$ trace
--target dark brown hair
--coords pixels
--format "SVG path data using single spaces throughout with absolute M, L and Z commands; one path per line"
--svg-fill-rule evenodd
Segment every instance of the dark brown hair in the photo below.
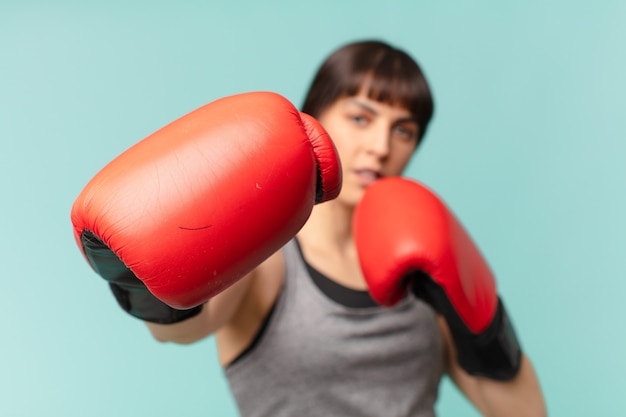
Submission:
M 408 109 L 417 122 L 421 141 L 432 116 L 434 104 L 428 84 L 417 62 L 403 51 L 381 41 L 373 40 L 350 43 L 336 50 L 321 65 L 313 80 L 301 110 L 317 118 L 321 113 L 338 99 L 357 95 L 365 86 L 369 98 L 392 105 L 399 105 Z

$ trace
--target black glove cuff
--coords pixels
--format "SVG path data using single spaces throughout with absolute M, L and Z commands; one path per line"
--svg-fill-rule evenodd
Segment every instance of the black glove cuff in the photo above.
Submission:
M 116 284 L 110 283 L 110 287 L 121 308 L 131 315 L 145 321 L 162 324 L 174 324 L 186 320 L 199 314 L 202 309 L 202 305 L 186 310 L 178 310 L 167 305 L 152 294 L 144 287 L 130 287 L 124 288 Z
M 99 275 L 109 282 L 111 289 L 121 308 L 131 315 L 145 321 L 163 324 L 171 324 L 183 321 L 199 314 L 202 309 L 202 305 L 186 310 L 178 310 L 171 307 L 161 301 L 150 292 L 142 281 L 137 278 L 134 274 L 99 238 L 89 231 L 84 231 L 81 235 L 81 241 L 87 258 L 90 264 Z
M 499 300 L 497 309 L 493 320 L 487 328 L 481 334 L 474 334 L 465 329 L 461 332 L 457 329 L 451 329 L 457 350 L 459 365 L 471 375 L 480 376 L 503 381 L 512 379 L 518 374 L 521 363 L 521 349 L 516 335 L 502 302 Z
M 440 314 L 444 316 L 449 327 L 457 350 L 457 359 L 461 367 L 470 374 L 476 376 L 482 376 L 497 380 L 509 380 L 515 377 L 519 370 L 521 362 L 521 349 L 517 337 L 501 300 L 499 298 L 495 315 L 488 327 L 481 334 L 476 334 L 470 331 L 460 317 L 442 288 L 431 280 L 430 276 L 421 273 L 413 277 L 413 293 L 418 297 L 429 303 Z

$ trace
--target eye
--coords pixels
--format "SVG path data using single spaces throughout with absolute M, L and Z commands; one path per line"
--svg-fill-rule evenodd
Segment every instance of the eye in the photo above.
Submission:
M 393 126 L 392 131 L 393 136 L 403 140 L 409 141 L 413 140 L 417 138 L 417 131 L 416 127 L 412 126 L 408 126 L 403 124 Z
M 359 127 L 366 127 L 370 120 L 368 116 L 358 113 L 349 113 L 347 116 L 348 120 L 353 124 Z

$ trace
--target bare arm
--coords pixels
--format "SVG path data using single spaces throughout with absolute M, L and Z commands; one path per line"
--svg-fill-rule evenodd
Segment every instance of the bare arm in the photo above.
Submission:
M 166 325 L 146 322 L 147 326 L 155 339 L 162 342 L 171 342 L 181 344 L 187 344 L 195 342 L 213 334 L 217 336 L 221 360 L 226 363 L 249 343 L 274 303 L 282 285 L 284 273 L 282 255 L 279 251 L 266 260 L 250 273 L 221 293 L 209 300 L 204 306 L 200 314 L 179 323 Z
M 235 313 L 250 286 L 250 282 L 254 279 L 254 271 L 233 285 L 204 304 L 201 313 L 191 318 L 181 322 L 173 324 L 161 324 L 145 322 L 152 335 L 157 341 L 164 342 L 171 342 L 181 344 L 189 344 L 200 340 L 212 334 L 227 322 Z
M 526 355 L 522 355 L 521 366 L 518 374 L 510 381 L 498 381 L 487 378 L 477 377 L 470 375 L 459 366 L 456 360 L 456 350 L 447 325 L 444 319 L 440 317 L 439 324 L 443 332 L 447 350 L 446 354 L 448 373 L 455 384 L 474 406 L 486 417 L 543 417 L 547 415 L 545 402 L 536 373 L 530 360 Z

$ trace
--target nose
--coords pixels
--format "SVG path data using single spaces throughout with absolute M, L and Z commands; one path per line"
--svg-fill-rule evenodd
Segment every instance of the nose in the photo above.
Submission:
M 368 139 L 367 143 L 369 152 L 376 155 L 377 157 L 382 158 L 386 157 L 389 153 L 390 149 L 390 131 L 388 127 L 383 123 L 381 123 L 374 128 L 370 130 Z

